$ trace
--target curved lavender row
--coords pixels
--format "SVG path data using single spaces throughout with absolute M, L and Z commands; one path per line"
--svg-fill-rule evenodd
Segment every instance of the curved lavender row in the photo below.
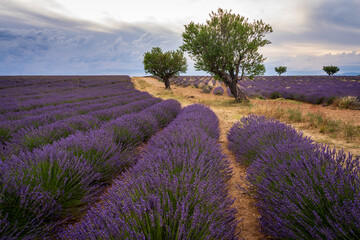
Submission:
M 99 93 L 113 93 L 116 89 L 120 89 L 118 90 L 124 89 L 124 83 L 120 83 L 115 86 L 105 86 L 96 88 L 86 89 L 82 89 L 65 92 L 58 92 L 60 93 L 54 92 L 53 94 L 49 94 L 39 99 L 36 98 L 34 99 L 22 102 L 15 98 L 7 97 L 1 102 L 0 107 L 0 112 L 5 113 L 9 111 L 28 110 L 41 107 L 61 104 L 94 99 L 98 98 Z M 126 87 L 129 89 L 133 89 L 134 88 Z
M 81 101 L 70 103 L 66 103 L 59 105 L 57 105 L 53 106 L 53 105 L 41 107 L 26 111 L 13 112 L 9 112 L 5 113 L 2 115 L 2 119 L 11 120 L 18 120 L 28 116 L 42 114 L 50 112 L 57 111 L 61 110 L 65 108 L 70 109 L 76 109 L 84 107 L 84 105 L 89 106 L 95 105 L 97 104 L 115 102 L 120 99 L 120 100 L 127 95 L 131 96 L 132 95 L 138 93 L 138 91 L 134 89 L 132 90 L 125 89 L 125 90 L 120 91 L 115 94 L 105 95 L 99 95 L 99 98 L 89 100 Z
M 88 204 L 97 199 L 95 195 L 118 174 L 133 164 L 134 147 L 142 143 L 142 139 L 130 146 L 124 143 L 115 141 L 115 135 L 108 122 L 98 130 L 94 130 L 87 133 L 80 132 L 67 138 L 46 146 L 42 149 L 35 149 L 32 153 L 28 152 L 22 153 L 18 156 L 13 156 L 11 161 L 0 162 L 0 230 L 0 238 L 11 239 L 25 238 L 26 239 L 47 237 L 54 238 L 54 232 L 63 219 L 70 218 Z M 130 114 L 111 121 L 115 125 L 120 126 L 120 122 L 128 122 L 120 119 L 128 119 L 129 115 L 134 117 L 138 122 L 133 121 L 129 124 L 134 131 L 132 137 L 137 138 L 136 134 L 140 132 L 143 137 L 156 131 L 148 129 L 157 126 L 156 117 L 159 113 L 158 109 L 164 109 L 162 119 L 168 118 L 167 123 L 173 120 L 182 107 L 176 100 L 168 100 L 154 105 L 137 114 Z
M 96 99 L 98 96 L 99 92 L 108 92 L 112 93 L 117 90 L 126 89 L 134 89 L 131 85 L 127 86 L 122 82 L 117 84 L 88 88 L 81 88 L 69 91 L 64 93 L 64 92 L 59 93 L 55 92 L 53 94 L 47 95 L 42 99 L 36 99 L 31 101 L 27 101 L 23 103 L 11 98 L 6 97 L 6 101 L 2 101 L 0 105 L 0 112 L 3 113 L 20 109 L 21 110 L 25 110 L 51 105 L 55 105 L 77 101 L 81 101 L 85 100 Z
M 102 118 L 96 114 L 104 111 L 110 112 L 116 112 L 118 108 L 122 108 L 117 105 L 124 105 L 139 100 L 152 97 L 148 93 L 138 92 L 133 93 L 135 94 L 126 95 L 121 98 L 109 102 L 103 103 L 93 104 L 85 106 L 80 106 L 72 108 L 65 107 L 56 111 L 52 111 L 49 113 L 45 113 L 38 115 L 31 115 L 22 119 L 17 120 L 13 121 L 0 121 L 0 134 L 1 138 L 0 143 L 4 143 L 10 140 L 14 134 L 23 128 L 31 128 L 36 129 L 47 124 L 51 124 L 61 120 L 65 122 L 72 117 L 77 117 L 80 113 L 80 118 L 85 117 L 87 113 L 96 117 L 100 118 L 99 120 L 107 120 Z M 109 116 L 108 120 L 109 119 L 114 117 Z
M 247 174 L 247 179 L 255 190 L 255 196 L 258 202 L 257 206 L 261 215 L 260 220 L 262 231 L 278 239 L 360 239 L 360 158 L 347 155 L 342 151 L 331 150 L 326 146 L 315 144 L 309 138 L 305 138 L 292 127 L 273 120 L 268 120 L 263 117 L 252 115 L 242 119 L 232 127 L 228 135 L 229 147 L 235 154 L 238 161 L 250 165 Z
M 118 179 L 99 204 L 92 208 L 81 222 L 66 229 L 60 234 L 63 239 L 236 239 L 235 231 L 236 227 L 235 209 L 230 208 L 232 201 L 226 191 L 226 181 L 231 177 L 231 170 L 218 142 L 207 133 L 219 132 L 218 127 L 212 130 L 213 122 L 218 122 L 216 115 L 209 109 L 200 105 L 192 105 L 183 109 L 175 120 L 161 132 L 149 140 L 148 145 L 142 154 L 137 165 L 126 173 L 122 179 Z M 200 119 L 198 113 L 203 113 Z
M 123 105 L 103 110 L 95 111 L 89 114 L 78 116 L 74 116 L 68 119 L 61 120 L 47 125 L 41 126 L 38 128 L 31 127 L 20 130 L 14 134 L 9 144 L 6 144 L 4 150 L 2 150 L 0 156 L 10 156 L 24 150 L 32 151 L 34 149 L 53 142 L 61 138 L 64 138 L 78 131 L 86 131 L 98 127 L 102 122 L 119 117 L 125 114 L 136 112 L 140 111 L 160 101 L 159 99 L 153 98 L 146 98 Z

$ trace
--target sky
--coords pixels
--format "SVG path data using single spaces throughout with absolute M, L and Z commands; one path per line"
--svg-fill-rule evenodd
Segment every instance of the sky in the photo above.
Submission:
M 265 57 L 266 75 L 276 75 L 274 67 L 287 65 L 287 72 L 283 75 L 326 75 L 322 68 L 326 65 L 334 65 L 340 68 L 339 74 L 360 75 L 360 0 L 202 0 L 66 0 L 65 0 L 0 0 L 0 75 L 109 75 L 124 74 L 132 76 L 144 76 L 143 54 L 155 47 L 159 47 L 166 51 L 179 49 L 182 44 L 182 34 L 185 26 L 192 21 L 196 23 L 205 23 L 212 11 L 222 8 L 247 17 L 250 21 L 260 19 L 272 26 L 273 31 L 264 37 L 272 42 L 259 50 Z M 188 72 L 182 75 L 208 75 L 208 73 L 195 70 L 193 60 L 188 55 Z

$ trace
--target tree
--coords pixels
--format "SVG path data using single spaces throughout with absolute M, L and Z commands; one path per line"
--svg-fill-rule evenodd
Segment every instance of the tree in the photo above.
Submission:
M 279 74 L 279 77 L 283 72 L 284 74 L 287 70 L 287 67 L 283 66 L 278 66 L 280 67 L 275 67 L 275 71 Z
M 332 65 L 328 66 L 323 66 L 323 70 L 330 76 L 330 75 L 334 75 L 336 73 L 340 70 L 337 66 L 333 66 Z
M 164 81 L 165 85 L 165 89 L 170 89 L 170 83 L 169 79 L 172 77 L 177 76 L 181 73 L 185 73 L 187 70 L 187 66 L 186 59 L 183 54 L 182 50 L 172 51 L 168 51 L 163 53 L 159 47 L 153 47 L 151 51 L 144 54 L 144 59 L 143 61 L 145 72 L 152 74 L 160 78 Z
M 193 22 L 185 26 L 185 31 L 182 35 L 184 44 L 180 47 L 183 51 L 187 51 L 195 62 L 195 68 L 198 70 L 203 70 L 209 73 L 219 80 L 224 82 L 229 88 L 237 101 L 240 102 L 247 99 L 238 86 L 238 80 L 242 80 L 244 75 L 251 77 L 258 75 L 262 75 L 265 71 L 265 67 L 262 63 L 265 59 L 262 55 L 258 53 L 258 48 L 270 43 L 270 41 L 263 39 L 265 33 L 272 32 L 271 25 L 264 24 L 262 20 L 256 20 L 251 23 L 244 17 L 219 8 L 217 12 L 210 13 L 210 20 L 206 20 L 206 24 L 196 24 Z

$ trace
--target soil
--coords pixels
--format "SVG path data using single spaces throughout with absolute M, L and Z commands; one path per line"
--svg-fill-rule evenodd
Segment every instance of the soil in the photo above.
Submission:
M 282 101 L 270 100 L 251 99 L 250 104 L 240 104 L 235 102 L 234 98 L 222 95 L 205 94 L 199 89 L 191 87 L 180 87 L 171 85 L 171 90 L 165 90 L 165 84 L 156 79 L 148 77 L 134 77 L 132 80 L 136 88 L 142 91 L 146 91 L 156 97 L 160 97 L 164 99 L 172 98 L 177 100 L 181 103 L 183 107 L 191 104 L 198 103 L 204 104 L 208 106 L 216 113 L 219 118 L 220 122 L 221 135 L 219 140 L 223 148 L 223 152 L 227 155 L 233 170 L 233 175 L 228 184 L 228 190 L 230 195 L 236 200 L 232 206 L 238 210 L 237 219 L 241 220 L 238 225 L 239 239 L 266 239 L 267 237 L 261 234 L 258 219 L 260 217 L 255 205 L 255 200 L 248 191 L 248 187 L 244 179 L 246 175 L 247 168 L 236 162 L 235 157 L 227 148 L 227 133 L 234 123 L 246 115 L 252 112 L 255 106 L 259 109 L 263 108 L 269 111 L 275 107 L 286 108 L 299 109 L 306 112 L 319 113 L 326 117 L 334 120 L 338 120 L 360 126 L 360 111 L 352 110 L 335 109 L 331 107 L 324 107 L 322 106 L 283 100 Z M 300 130 L 306 135 L 311 136 L 315 141 L 330 144 L 338 149 L 342 148 L 347 151 L 360 156 L 360 143 L 347 141 L 343 139 L 339 139 L 320 133 L 315 129 L 308 129 L 305 124 L 300 123 L 292 124 L 296 129 Z

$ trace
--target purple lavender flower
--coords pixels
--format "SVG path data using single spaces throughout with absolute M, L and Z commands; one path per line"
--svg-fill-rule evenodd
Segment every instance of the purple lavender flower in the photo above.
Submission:
M 283 124 L 273 119 L 267 120 L 264 116 L 250 115 L 246 117 L 243 117 L 239 122 L 235 123 L 228 133 L 229 149 L 234 152 L 237 159 L 241 164 L 249 165 L 262 154 L 262 150 L 266 150 L 268 146 L 284 141 L 289 142 L 297 141 L 306 142 L 313 142 L 309 138 L 303 137 L 302 133 L 297 131 L 293 128 L 285 124 Z
M 359 212 L 360 206 L 360 158 L 347 155 L 342 151 L 331 150 L 326 146 L 319 145 L 297 133 L 292 127 L 279 122 L 252 115 L 244 118 L 233 126 L 228 135 L 229 147 L 240 161 L 250 165 L 246 177 L 254 191 L 254 195 L 257 200 L 257 206 L 261 215 L 260 222 L 262 231 L 276 238 L 283 239 L 357 239 L 360 235 L 360 216 Z
M 221 86 L 217 86 L 219 87 L 214 88 L 213 93 L 215 95 L 223 95 L 224 94 L 224 90 Z
M 100 174 L 99 179 L 100 183 L 108 183 L 115 177 L 127 168 L 132 165 L 133 161 L 132 155 L 133 149 L 131 148 L 116 144 L 113 140 L 113 136 L 103 130 L 96 130 L 88 132 L 79 132 L 53 144 L 53 148 L 57 149 L 57 151 L 66 151 L 70 154 L 83 159 L 91 166 L 93 171 Z
M 230 207 L 233 202 L 226 191 L 226 181 L 230 178 L 231 174 L 229 163 L 221 152 L 220 144 L 205 131 L 197 127 L 199 125 L 208 130 L 212 125 L 212 121 L 195 122 L 201 120 L 198 116 L 199 112 L 211 111 L 207 108 L 199 105 L 185 108 L 174 121 L 160 133 L 149 140 L 147 148 L 143 151 L 137 165 L 124 174 L 122 179 L 118 179 L 99 204 L 92 208 L 81 222 L 64 230 L 60 236 L 65 239 L 97 239 L 101 238 L 106 239 L 116 238 L 127 239 L 236 239 L 236 230 L 235 209 Z M 201 119 L 214 117 L 208 112 Z M 191 114 L 194 114 L 193 120 L 189 121 Z M 218 131 L 217 125 L 214 131 Z

